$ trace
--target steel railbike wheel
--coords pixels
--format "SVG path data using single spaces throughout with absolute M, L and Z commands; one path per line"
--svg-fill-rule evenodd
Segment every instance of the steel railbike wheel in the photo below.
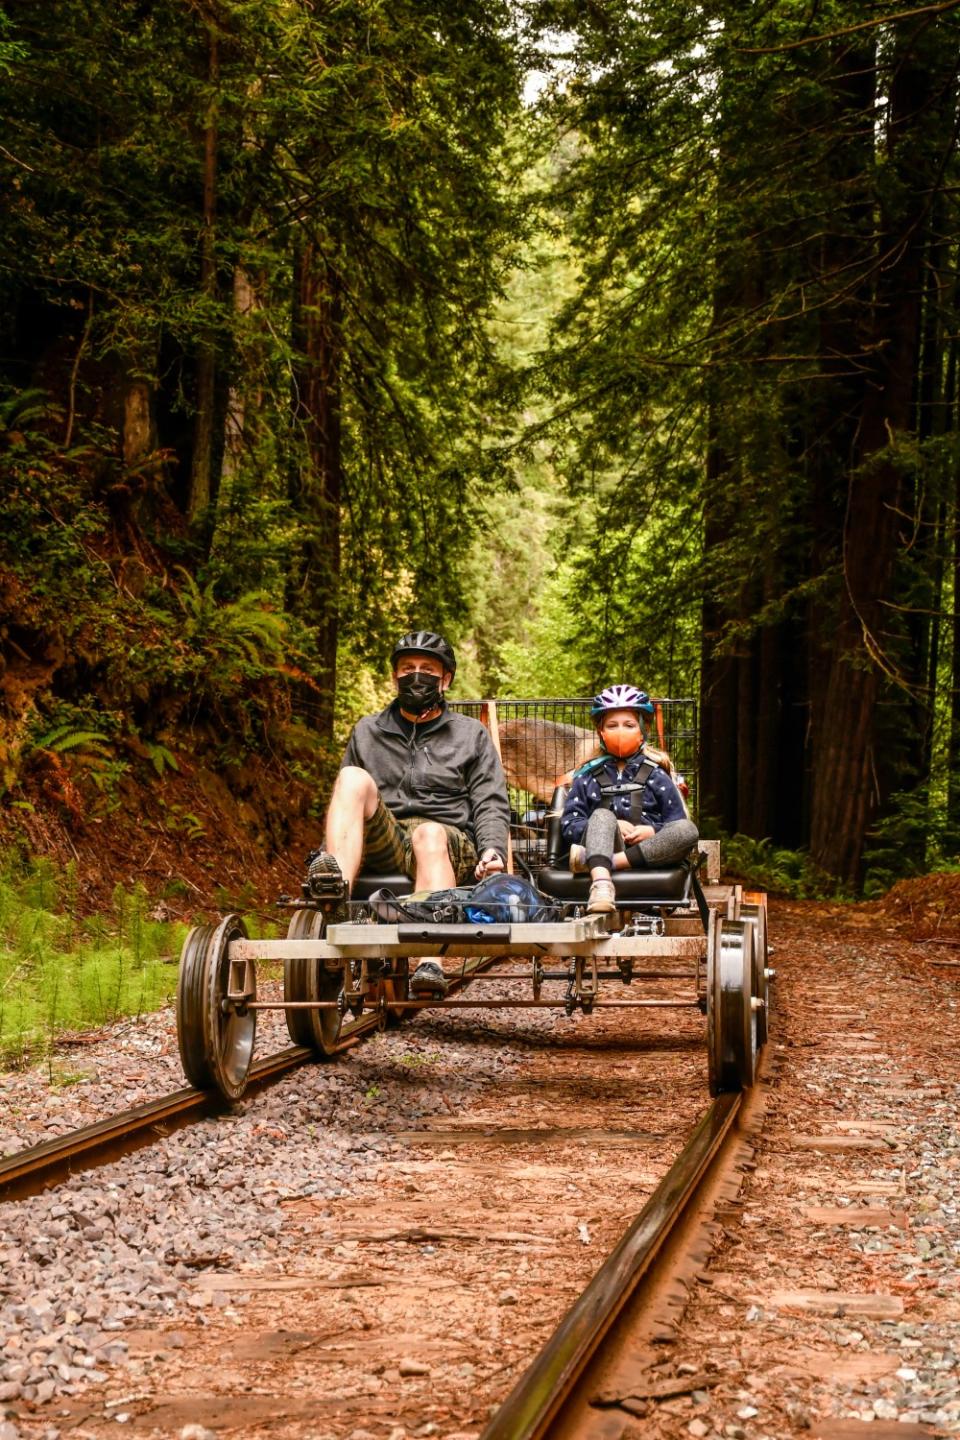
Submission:
M 757 1011 L 753 1004 L 754 926 L 742 921 L 721 920 L 717 917 L 712 927 L 708 942 L 707 973 L 707 1007 L 709 1084 L 711 1093 L 735 1092 L 752 1085 L 755 1077 L 757 1052 Z
M 758 1049 L 763 1047 L 768 1037 L 768 1012 L 769 1000 L 768 983 L 766 974 L 768 950 L 767 941 L 767 908 L 761 904 L 743 904 L 741 908 L 741 918 L 744 922 L 753 925 L 754 933 L 753 994 L 762 1003 L 756 1013 L 757 1021 L 757 1043 Z
M 177 1033 L 182 1066 L 187 1079 L 198 1089 L 216 1089 L 228 1100 L 238 1100 L 245 1090 L 254 1049 L 257 1013 L 228 998 L 230 979 L 229 943 L 246 937 L 246 929 L 238 914 L 226 915 L 218 926 L 197 926 L 188 932 L 181 955 L 177 991 Z M 252 991 L 247 998 L 256 999 L 255 976 Z
M 284 999 L 296 1002 L 336 1002 L 343 984 L 342 970 L 328 971 L 324 959 L 294 956 L 284 960 Z M 337 1049 L 342 1017 L 338 1010 L 287 1010 L 285 1014 L 288 1031 L 294 1043 L 314 1049 L 321 1056 L 331 1056 Z M 303 909 L 295 912 L 288 927 L 287 940 L 322 940 L 326 927 L 326 916 L 320 911 Z

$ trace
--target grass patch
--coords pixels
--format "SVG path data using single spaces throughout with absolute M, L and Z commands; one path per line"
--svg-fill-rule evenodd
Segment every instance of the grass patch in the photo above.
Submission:
M 417 1068 L 429 1066 L 437 1062 L 440 1058 L 440 1052 L 434 1052 L 426 1053 L 418 1051 L 406 1052 L 399 1057 L 399 1063 L 409 1068 Z
M 117 886 L 109 913 L 77 919 L 77 877 L 73 865 L 60 872 L 48 861 L 37 861 L 24 876 L 0 872 L 0 1064 L 11 1066 L 50 1052 L 61 1033 L 94 1029 L 124 1016 L 137 1016 L 159 1008 L 174 998 L 177 980 L 177 961 L 188 927 L 185 923 L 150 919 L 151 902 L 141 885 L 130 890 Z M 273 935 L 277 928 L 252 916 L 248 926 L 251 935 Z M 76 1083 L 75 1077 L 65 1072 L 61 1084 Z

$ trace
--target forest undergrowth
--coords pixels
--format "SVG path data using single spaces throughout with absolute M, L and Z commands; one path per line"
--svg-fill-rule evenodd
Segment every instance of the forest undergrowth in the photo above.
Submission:
M 51 1058 L 65 1036 L 100 1028 L 124 1016 L 138 1017 L 171 1002 L 177 987 L 177 963 L 188 925 L 172 916 L 163 902 L 152 901 L 141 883 L 127 889 L 117 884 L 109 908 L 87 916 L 80 914 L 77 867 L 73 863 L 61 869 L 43 859 L 18 876 L 9 870 L 0 875 L 0 1068 Z M 280 928 L 258 912 L 243 916 L 250 935 L 274 937 Z M 226 909 L 233 897 L 220 895 Z

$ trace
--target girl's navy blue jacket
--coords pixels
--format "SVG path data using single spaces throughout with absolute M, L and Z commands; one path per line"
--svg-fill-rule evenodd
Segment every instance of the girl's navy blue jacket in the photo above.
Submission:
M 582 842 L 589 816 L 598 808 L 612 806 L 617 819 L 631 819 L 631 794 L 614 797 L 612 802 L 601 794 L 601 786 L 634 779 L 645 758 L 642 750 L 627 761 L 622 772 L 618 771 L 616 759 L 608 756 L 601 765 L 593 762 L 576 774 L 566 800 L 561 821 L 561 832 L 564 842 L 568 845 Z M 686 818 L 686 812 L 678 789 L 668 774 L 658 766 L 649 777 L 642 793 L 642 823 L 650 825 L 658 832 L 665 823 Z

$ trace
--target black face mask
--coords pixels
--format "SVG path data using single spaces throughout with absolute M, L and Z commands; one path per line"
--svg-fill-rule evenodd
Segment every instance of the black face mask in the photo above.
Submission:
M 410 714 L 421 715 L 437 706 L 441 698 L 440 680 L 434 675 L 424 673 L 414 672 L 398 677 L 398 691 L 401 708 Z

